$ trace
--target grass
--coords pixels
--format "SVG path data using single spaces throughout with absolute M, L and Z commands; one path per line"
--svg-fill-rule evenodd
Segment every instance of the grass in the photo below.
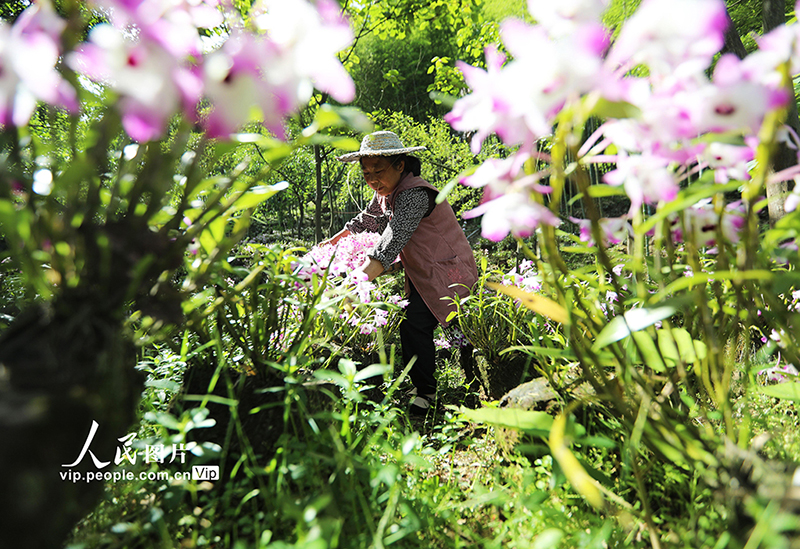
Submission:
M 463 378 L 454 357 L 442 359 L 438 372 L 440 388 L 437 412 L 424 420 L 410 419 L 401 412 L 402 399 L 382 404 L 361 403 L 347 422 L 340 415 L 344 402 L 329 400 L 327 411 L 309 416 L 317 426 L 279 445 L 277 456 L 256 456 L 257 468 L 242 462 L 232 479 L 214 483 L 157 480 L 107 483 L 105 500 L 77 526 L 69 547 L 377 547 L 382 545 L 397 547 L 651 547 L 636 496 L 636 482 L 619 447 L 575 446 L 574 451 L 609 484 L 605 487 L 629 505 L 608 513 L 597 512 L 574 490 L 539 438 L 522 435 L 510 446 L 503 430 L 466 421 L 457 411 L 464 398 Z M 702 483 L 698 475 L 642 452 L 634 457 L 646 480 L 648 499 L 654 510 L 662 547 L 715 547 L 728 526 L 729 509 L 720 499 L 720 494 Z M 772 459 L 800 461 L 795 404 L 763 396 L 750 401 L 755 438 L 763 438 L 762 454 Z M 143 417 L 153 419 L 155 413 L 170 409 L 165 398 L 183 374 L 184 362 L 165 347 L 142 363 L 149 376 L 142 404 Z M 594 437 L 613 437 L 615 422 L 600 405 L 588 408 L 577 418 Z M 145 437 L 163 431 L 162 427 L 145 419 L 139 432 Z M 353 429 L 352 438 L 341 434 L 346 422 Z M 284 484 L 273 489 L 265 485 L 279 480 Z M 271 489 L 274 499 L 261 497 Z
M 393 383 L 402 372 L 390 363 L 380 391 L 369 390 L 356 368 L 331 353 L 323 333 L 334 317 L 307 324 L 314 342 L 297 339 L 297 346 L 285 355 L 242 367 L 238 361 L 244 347 L 258 349 L 273 336 L 276 324 L 257 330 L 246 299 L 217 308 L 202 327 L 205 344 L 189 333 L 173 342 L 149 348 L 138 367 L 148 375 L 137 428 L 140 444 L 196 444 L 206 457 L 192 456 L 185 466 L 163 464 L 131 467 L 135 472 L 182 471 L 193 465 L 221 463 L 219 481 L 155 479 L 107 483 L 105 500 L 74 530 L 69 548 L 210 547 L 308 548 L 595 547 L 691 547 L 715 549 L 742 547 L 771 509 L 756 487 L 742 497 L 732 498 L 730 477 L 711 483 L 707 471 L 670 462 L 628 436 L 629 431 L 610 402 L 589 398 L 579 406 L 563 401 L 547 409 L 565 419 L 566 446 L 603 493 L 603 506 L 597 509 L 574 486 L 574 471 L 565 470 L 541 430 L 507 428 L 469 421 L 460 408 L 471 401 L 456 351 L 439 355 L 437 405 L 424 419 L 406 415 L 408 381 Z M 734 389 L 736 424 L 750 421 L 752 446 L 762 458 L 782 462 L 800 462 L 795 403 Z M 259 288 L 268 288 L 275 303 L 299 302 L 297 292 L 281 290 L 286 274 L 271 258 Z M 800 526 L 778 512 L 780 527 L 750 547 L 786 547 Z M 192 372 L 205 374 L 193 380 L 190 392 L 209 402 L 183 398 Z M 723 432 L 722 419 L 710 415 L 702 420 Z M 536 339 L 563 337 L 559 332 L 540 330 Z M 322 315 L 311 301 L 302 301 L 305 312 Z M 550 369 L 568 366 L 556 352 Z M 567 341 L 552 339 L 548 348 L 567 348 Z M 498 402 L 483 400 L 482 405 L 493 409 Z M 391 351 L 378 362 L 393 362 Z M 329 373 L 314 372 L 325 363 Z

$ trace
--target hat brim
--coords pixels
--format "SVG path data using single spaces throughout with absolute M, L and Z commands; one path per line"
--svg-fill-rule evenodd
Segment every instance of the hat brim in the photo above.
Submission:
M 343 162 L 353 162 L 363 157 L 382 156 L 394 156 L 424 150 L 427 148 L 423 146 L 419 146 L 417 147 L 408 147 L 396 149 L 373 150 L 369 151 L 359 151 L 339 156 L 338 159 Z

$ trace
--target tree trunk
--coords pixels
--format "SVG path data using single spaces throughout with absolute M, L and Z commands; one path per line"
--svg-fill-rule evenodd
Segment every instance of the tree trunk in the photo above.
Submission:
M 774 225 L 777 221 L 785 215 L 785 205 L 786 195 L 789 189 L 788 182 L 783 181 L 777 182 L 767 182 L 766 187 L 766 193 L 768 201 L 768 209 L 770 225 Z M 762 21 L 764 34 L 784 24 L 786 20 L 784 0 L 763 0 L 762 7 Z M 785 143 L 778 143 L 772 163 L 774 171 L 780 171 L 798 163 L 796 153 L 787 147 Z M 792 98 L 785 123 L 800 134 L 800 122 L 796 102 Z
M 734 53 L 739 59 L 743 59 L 747 56 L 747 52 L 744 46 L 737 28 L 733 22 L 726 8 L 726 14 L 728 21 L 728 25 L 724 37 L 724 46 L 720 53 Z
M 786 20 L 785 11 L 785 0 L 763 0 L 762 5 L 762 13 L 763 33 L 765 34 L 781 25 L 785 24 Z
M 304 206 L 303 202 L 304 200 L 303 193 L 295 187 L 292 187 L 293 194 L 295 195 L 297 202 L 298 210 L 299 214 L 296 226 L 297 237 L 300 238 L 302 229 L 302 226 L 304 222 Z
M 314 150 L 316 177 L 315 210 L 315 244 L 318 244 L 322 239 L 322 201 L 323 197 L 322 182 L 322 159 L 319 145 L 314 145 Z

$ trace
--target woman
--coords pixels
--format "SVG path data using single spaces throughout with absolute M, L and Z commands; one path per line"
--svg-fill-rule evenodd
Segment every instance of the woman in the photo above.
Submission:
M 359 151 L 338 157 L 343 162 L 359 161 L 365 181 L 376 192 L 367 208 L 345 225 L 344 229 L 327 241 L 335 244 L 339 239 L 352 233 L 367 231 L 382 233 L 382 237 L 360 269 L 371 280 L 394 269 L 392 264 L 399 254 L 405 273 L 405 287 L 409 302 L 400 329 L 403 360 L 406 365 L 416 356 L 410 375 L 415 390 L 410 412 L 424 415 L 434 401 L 436 393 L 434 331 L 438 323 L 448 328 L 448 315 L 456 309 L 453 298 L 466 296 L 478 278 L 476 263 L 470 246 L 448 202 L 435 203 L 438 190 L 420 177 L 420 160 L 407 154 L 426 147 L 404 147 L 397 135 L 388 131 L 380 131 L 364 136 Z

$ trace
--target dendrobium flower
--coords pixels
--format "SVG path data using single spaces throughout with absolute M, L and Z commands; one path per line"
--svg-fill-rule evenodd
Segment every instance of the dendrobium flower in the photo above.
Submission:
M 259 0 L 254 7 L 254 13 L 262 12 L 255 17 L 256 26 L 267 33 L 270 39 L 275 45 L 279 54 L 268 68 L 268 81 L 273 85 L 283 88 L 293 88 L 296 102 L 306 102 L 310 97 L 314 87 L 329 94 L 338 101 L 344 103 L 352 101 L 355 96 L 355 85 L 336 55 L 353 41 L 352 32 L 339 7 L 333 0 L 318 0 L 315 6 L 304 0 Z
M 631 211 L 635 210 L 644 203 L 653 204 L 663 201 L 672 201 L 678 194 L 678 184 L 677 177 L 669 168 L 670 163 L 669 159 L 645 153 L 638 155 L 620 154 L 617 159 L 617 165 L 616 169 L 604 175 L 604 182 L 614 186 L 622 185 L 631 201 Z
M 700 157 L 701 161 L 714 171 L 715 182 L 722 184 L 727 183 L 730 179 L 743 181 L 750 178 L 748 171 L 748 163 L 754 159 L 755 152 L 753 147 L 747 146 L 734 145 L 716 142 L 712 142 L 707 145 Z
M 795 176 L 793 189 L 787 198 L 784 207 L 786 212 L 792 212 L 796 210 L 800 204 L 800 176 Z
M 528 0 L 528 11 L 538 24 L 544 27 L 551 36 L 560 37 L 571 35 L 576 35 L 576 31 L 585 24 L 600 22 L 603 11 L 608 7 L 609 0 L 561 0 L 557 2 L 550 0 Z
M 800 374 L 795 366 L 789 363 L 781 364 L 781 356 L 779 352 L 776 364 L 770 368 L 764 369 L 758 372 L 758 375 L 762 375 L 765 377 L 765 381 L 773 383 L 782 383 L 790 379 L 796 379 Z
M 633 236 L 633 229 L 627 217 L 627 216 L 616 218 L 602 218 L 598 221 L 603 239 L 603 245 L 606 246 L 620 243 L 630 236 Z M 570 217 L 569 220 L 578 225 L 580 230 L 579 239 L 591 246 L 595 245 L 591 230 L 591 220 L 587 219 L 581 219 Z
M 280 55 L 277 48 L 268 38 L 245 33 L 236 33 L 225 42 L 224 46 L 208 56 L 203 68 L 204 93 L 211 103 L 210 112 L 202 122 L 210 137 L 226 137 L 237 130 L 244 124 L 253 120 L 261 120 L 265 127 L 281 138 L 284 134 L 282 120 L 298 106 L 292 90 L 270 85 L 264 80 L 264 69 Z
M 0 125 L 22 126 L 28 122 L 39 100 L 74 111 L 78 108 L 75 91 L 61 76 L 56 67 L 61 54 L 60 35 L 66 24 L 52 9 L 35 4 L 28 8 L 18 17 L 12 27 L 0 21 Z
M 301 275 L 310 276 L 327 270 L 331 276 L 339 276 L 348 277 L 354 272 L 364 279 L 355 281 L 356 282 L 366 281 L 366 274 L 358 270 L 368 258 L 368 254 L 374 249 L 381 237 L 379 233 L 364 232 L 349 235 L 340 239 L 335 245 L 327 244 L 313 247 L 304 257 L 304 261 L 299 271 Z
M 550 121 L 568 98 L 576 97 L 600 86 L 611 74 L 605 74 L 603 57 L 609 45 L 610 33 L 600 23 L 586 23 L 575 30 L 575 34 L 559 39 L 552 37 L 540 26 L 532 27 L 516 19 L 510 19 L 502 23 L 500 33 L 505 45 L 515 59 L 506 68 L 514 73 L 511 82 L 518 91 L 519 100 L 524 102 L 514 106 L 514 111 L 524 113 L 531 108 L 542 112 Z
M 800 30 L 797 25 L 782 25 L 763 35 L 756 37 L 756 41 L 759 49 L 751 53 L 743 60 L 743 64 L 751 74 L 753 79 L 770 84 L 774 87 L 779 87 L 781 76 L 777 69 L 785 63 L 789 64 L 789 73 L 794 75 L 800 72 Z M 765 76 L 772 74 L 773 81 L 769 82 Z
M 609 34 L 599 23 L 583 25 L 570 39 L 556 40 L 542 27 L 533 27 L 519 20 L 509 19 L 502 23 L 500 32 L 504 43 L 515 58 L 504 67 L 505 58 L 492 47 L 486 49 L 487 71 L 461 63 L 457 64 L 473 93 L 459 99 L 445 118 L 458 131 L 476 131 L 471 143 L 471 149 L 477 153 L 486 136 L 494 132 L 507 144 L 529 146 L 538 138 L 549 135 L 553 117 L 569 98 L 576 97 L 601 84 L 611 76 L 605 73 L 603 56 L 608 46 Z
M 487 68 L 484 70 L 459 61 L 456 65 L 463 73 L 465 80 L 472 90 L 472 93 L 457 100 L 451 112 L 445 115 L 445 119 L 455 130 L 467 132 L 476 131 L 471 141 L 471 150 L 476 154 L 480 151 L 483 140 L 491 134 L 496 133 L 507 143 L 532 143 L 536 138 L 547 134 L 551 131 L 542 112 L 528 108 L 522 88 L 517 87 L 518 81 L 523 75 L 518 73 L 519 66 L 508 70 L 502 69 L 506 58 L 493 47 L 487 47 L 485 51 Z M 521 105 L 526 112 L 519 112 L 514 109 Z
M 536 271 L 535 266 L 531 260 L 522 260 L 518 267 L 514 267 L 508 272 L 504 274 L 501 283 L 504 285 L 513 285 L 523 290 L 530 292 L 537 292 L 542 290 L 542 275 Z
M 227 137 L 249 121 L 260 120 L 275 136 L 284 137 L 283 121 L 310 99 L 315 85 L 341 102 L 350 102 L 354 96 L 354 84 L 335 55 L 352 40 L 352 33 L 333 0 L 320 0 L 315 6 L 304 0 L 263 0 L 250 12 L 261 34 L 246 32 L 236 26 L 221 46 L 205 56 L 198 28 L 217 27 L 225 21 L 217 0 L 96 0 L 94 4 L 105 9 L 112 23 L 95 27 L 88 42 L 69 58 L 70 65 L 77 71 L 112 88 L 120 97 L 119 106 L 126 131 L 136 140 L 145 141 L 162 137 L 169 119 L 180 112 L 194 119 L 200 98 L 209 100 L 208 114 L 202 121 L 210 137 Z
M 683 228 L 691 233 L 693 242 L 700 246 L 713 246 L 717 243 L 718 227 L 725 242 L 734 243 L 739 242 L 739 235 L 745 224 L 745 215 L 743 203 L 739 201 L 726 205 L 722 213 L 717 213 L 710 199 L 704 199 L 683 211 L 683 226 L 677 221 L 677 216 L 673 216 L 672 237 L 677 242 L 687 240 Z
M 634 211 L 643 204 L 660 204 L 676 199 L 680 182 L 699 170 L 712 169 L 716 183 L 748 179 L 748 164 L 753 161 L 756 136 L 767 114 L 791 101 L 791 93 L 784 88 L 781 70 L 790 59 L 800 59 L 800 33 L 797 26 L 781 27 L 759 39 L 760 50 L 741 60 L 729 54 L 718 59 L 711 79 L 706 71 L 722 45 L 729 20 L 723 0 L 644 0 L 609 49 L 608 32 L 598 21 L 608 2 L 604 0 L 567 0 L 555 3 L 542 0 L 529 0 L 529 10 L 539 24 L 535 27 L 511 18 L 501 25 L 501 37 L 513 60 L 508 61 L 494 49 L 486 50 L 487 70 L 459 64 L 472 93 L 458 100 L 446 119 L 457 131 L 474 132 L 470 148 L 477 153 L 488 134 L 495 133 L 504 143 L 520 147 L 514 157 L 504 160 L 489 160 L 461 183 L 485 189 L 483 203 L 466 216 L 484 215 L 483 235 L 496 240 L 509 233 L 520 236 L 529 234 L 538 223 L 552 221 L 529 195 L 548 172 L 525 175 L 520 160 L 532 153 L 535 141 L 549 133 L 557 115 L 568 102 L 573 104 L 589 95 L 632 105 L 636 109 L 620 108 L 620 118 L 606 115 L 607 120 L 577 154 L 585 162 L 614 163 L 614 169 L 603 176 L 604 183 L 623 187 Z M 620 238 L 626 229 L 623 221 L 606 221 L 610 242 Z M 739 136 L 745 145 L 735 145 L 705 137 L 716 132 Z M 723 229 L 734 238 L 739 217 L 735 212 L 726 214 Z M 701 205 L 688 215 L 701 227 L 709 213 Z M 645 65 L 648 77 L 635 77 L 625 74 L 636 65 Z M 788 206 L 795 209 L 800 200 L 791 195 Z M 613 154 L 603 155 L 612 144 Z M 787 171 L 778 177 L 792 177 Z M 800 72 L 799 62 L 792 73 Z
M 157 139 L 163 136 L 168 120 L 182 109 L 193 111 L 199 95 L 199 86 L 186 83 L 192 79 L 192 72 L 158 43 L 142 39 L 132 40 L 122 31 L 108 24 L 100 24 L 91 31 L 88 42 L 69 56 L 68 62 L 73 69 L 95 81 L 107 85 L 120 96 L 119 104 L 124 128 L 131 137 L 142 142 Z
M 305 0 L 282 1 L 262 0 L 253 9 L 256 26 L 265 34 L 258 36 L 241 32 L 233 34 L 222 48 L 210 55 L 204 70 L 205 92 L 213 106 L 205 123 L 207 131 L 213 137 L 224 137 L 235 131 L 243 124 L 252 120 L 261 120 L 266 128 L 279 137 L 284 137 L 283 120 L 309 100 L 315 87 L 330 94 L 336 101 L 349 102 L 355 97 L 354 83 L 335 54 L 352 41 L 352 34 L 346 21 L 341 17 L 338 7 L 329 0 L 319 1 L 316 8 Z
M 209 29 L 219 27 L 224 23 L 224 17 L 219 8 L 220 0 L 92 0 L 93 4 L 101 8 L 109 14 L 111 23 L 121 30 L 130 32 L 133 28 L 142 40 L 156 42 L 174 56 L 179 58 L 202 55 L 202 43 L 197 30 L 201 28 Z
M 790 98 L 787 90 L 752 79 L 745 66 L 735 55 L 727 54 L 720 58 L 714 72 L 714 82 L 699 89 L 692 102 L 693 109 L 692 116 L 694 125 L 698 133 L 735 131 L 742 131 L 750 135 L 756 135 L 767 112 L 786 105 Z
M 643 0 L 638 9 L 625 24 L 609 54 L 609 64 L 629 69 L 638 64 L 645 64 L 650 70 L 651 78 L 656 79 L 670 75 L 681 65 L 687 64 L 696 72 L 702 72 L 710 63 L 713 57 L 724 45 L 724 33 L 728 23 L 725 4 L 722 0 Z
M 463 217 L 468 219 L 482 215 L 482 236 L 492 241 L 500 241 L 510 234 L 516 237 L 525 238 L 531 236 L 540 223 L 555 226 L 560 224 L 559 218 L 545 206 L 531 200 L 530 192 L 516 192 L 512 191 L 486 201 L 477 207 L 463 214 Z
M 485 188 L 486 198 L 492 199 L 511 190 L 521 191 L 526 190 L 547 194 L 551 191 L 549 187 L 537 184 L 538 180 L 543 176 L 544 172 L 528 175 L 524 171 L 524 165 L 531 157 L 525 153 L 518 153 L 505 159 L 488 159 L 470 175 L 464 177 L 459 181 L 464 185 L 476 188 Z
M 483 203 L 477 207 L 463 214 L 464 219 L 482 215 L 482 235 L 493 241 L 503 240 L 509 233 L 522 237 L 530 236 L 541 222 L 555 227 L 561 222 L 549 209 L 531 199 L 531 193 L 548 194 L 551 189 L 538 183 L 544 172 L 528 175 L 524 174 L 523 165 L 530 157 L 523 152 L 504 159 L 489 159 L 470 175 L 463 178 L 460 182 L 468 186 L 484 188 Z

